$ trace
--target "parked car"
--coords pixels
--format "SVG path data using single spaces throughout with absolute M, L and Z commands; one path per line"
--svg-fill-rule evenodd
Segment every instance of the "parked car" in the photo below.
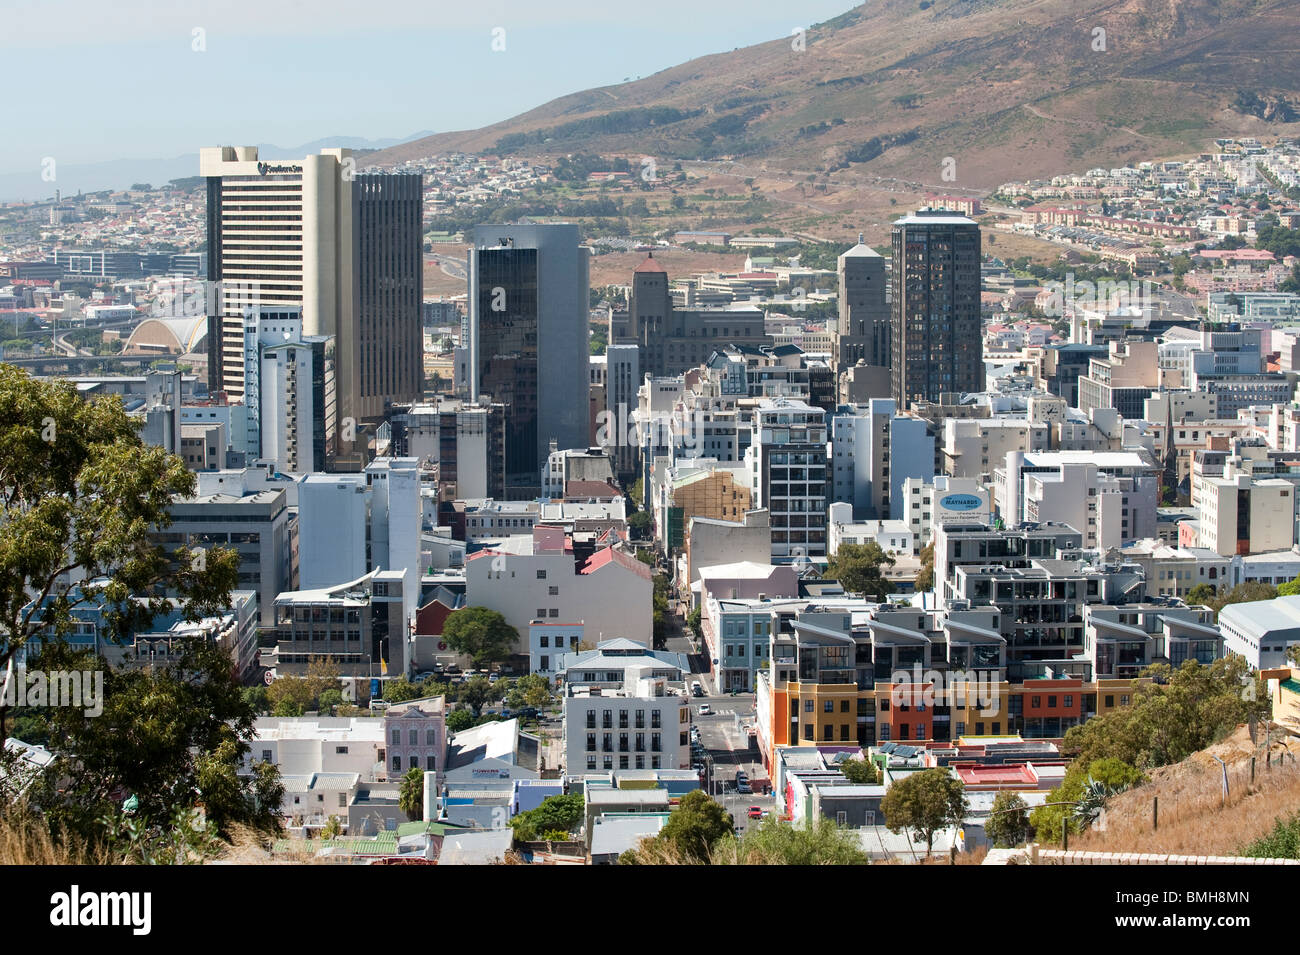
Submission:
M 707 703 L 699 704 L 698 713 L 699 716 L 704 716 L 711 715 L 711 706 Z
M 694 697 L 702 697 L 705 695 L 701 683 L 698 681 L 693 681 L 691 685 L 691 692 Z
M 747 811 L 747 817 L 750 819 L 760 819 L 764 813 L 760 806 L 750 806 Z

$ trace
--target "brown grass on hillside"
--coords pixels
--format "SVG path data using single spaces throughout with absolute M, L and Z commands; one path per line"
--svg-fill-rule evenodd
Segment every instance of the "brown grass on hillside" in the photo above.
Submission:
M 90 850 L 82 844 L 61 843 L 52 837 L 47 826 L 39 819 L 15 807 L 0 808 L 0 865 L 106 865 L 114 861 L 102 850 Z
M 1149 783 L 1113 798 L 1106 814 L 1106 829 L 1071 838 L 1070 849 L 1121 852 L 1168 853 L 1192 855 L 1234 855 L 1271 830 L 1276 820 L 1300 811 L 1300 768 L 1279 742 L 1272 745 L 1271 769 L 1266 768 L 1262 734 L 1259 746 L 1253 748 L 1244 726 L 1229 738 L 1177 764 L 1152 771 Z M 1212 757 L 1216 755 L 1228 764 L 1229 793 L 1225 802 L 1222 791 L 1223 769 Z M 1158 830 L 1152 830 L 1152 804 L 1155 796 L 1159 798 Z M 1256 755 L 1255 779 L 1251 781 L 1250 755 Z M 1289 745 L 1300 755 L 1300 743 L 1288 741 Z

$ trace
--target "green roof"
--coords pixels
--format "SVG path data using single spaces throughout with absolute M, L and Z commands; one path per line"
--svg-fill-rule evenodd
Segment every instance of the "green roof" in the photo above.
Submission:
M 1290 692 L 1300 694 L 1300 681 L 1293 679 L 1288 679 L 1281 682 L 1281 686 Z
M 387 831 L 374 837 L 344 837 L 336 839 L 307 840 L 289 839 L 277 839 L 272 848 L 272 853 L 289 853 L 306 851 L 314 855 L 328 850 L 362 856 L 397 855 L 397 832 Z

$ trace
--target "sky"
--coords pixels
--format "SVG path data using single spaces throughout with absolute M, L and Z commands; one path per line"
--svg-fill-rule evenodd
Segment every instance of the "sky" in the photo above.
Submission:
M 369 0 L 4 0 L 0 38 L 0 74 L 7 82 L 6 136 L 0 138 L 0 174 L 38 172 L 47 156 L 64 165 L 137 158 L 170 158 L 196 152 L 200 146 L 271 143 L 287 148 L 331 136 L 403 138 L 420 131 L 440 132 L 489 125 L 571 92 L 649 75 L 692 58 L 781 37 L 851 9 L 849 0 L 704 0 L 470 0 Z M 496 28 L 504 29 L 504 51 L 492 50 Z

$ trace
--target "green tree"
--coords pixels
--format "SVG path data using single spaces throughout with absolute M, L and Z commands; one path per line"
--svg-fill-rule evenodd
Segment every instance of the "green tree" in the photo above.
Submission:
M 898 833 L 905 829 L 911 830 L 917 838 L 925 840 L 927 856 L 931 853 L 935 832 L 961 824 L 967 810 L 963 784 L 943 768 L 935 768 L 910 774 L 892 784 L 881 803 L 887 826 L 893 832 Z
M 38 632 L 61 640 L 73 631 L 75 607 L 102 602 L 108 608 L 103 636 L 113 640 L 150 627 L 155 619 L 180 607 L 189 621 L 216 615 L 228 609 L 231 591 L 238 584 L 238 554 L 229 548 L 167 550 L 151 536 L 151 530 L 169 527 L 173 497 L 193 495 L 197 481 L 179 457 L 142 441 L 137 420 L 127 415 L 120 396 L 83 400 L 71 381 L 35 378 L 12 365 L 0 364 L 0 609 L 0 670 Z M 0 705 L 0 735 L 4 735 L 5 706 Z
M 1295 578 L 1277 586 L 1276 591 L 1278 597 L 1300 595 L 1300 575 Z
M 1034 809 L 1029 820 L 1040 842 L 1060 843 L 1067 825 L 1072 833 L 1082 831 L 1086 823 L 1078 810 L 1088 791 L 1090 782 L 1099 784 L 1106 790 L 1117 792 L 1137 784 L 1143 780 L 1143 774 L 1133 766 L 1111 756 L 1098 759 L 1081 758 L 1072 762 L 1060 786 L 1050 792 L 1045 805 Z
M 559 831 L 566 835 L 578 829 L 583 821 L 585 809 L 585 797 L 580 793 L 547 797 L 534 809 L 518 814 L 509 821 L 516 839 L 523 842 L 534 841 L 549 832 Z
M 700 864 L 708 864 L 713 848 L 720 839 L 729 834 L 733 834 L 735 825 L 733 817 L 718 803 L 701 790 L 693 790 L 683 797 L 656 838 L 661 843 L 674 849 L 680 858 Z
M 447 714 L 446 721 L 446 728 L 449 733 L 455 733 L 472 727 L 475 723 L 474 715 L 467 709 L 462 708 L 453 710 Z
M 343 704 L 343 696 L 341 691 L 336 689 L 330 689 L 321 693 L 318 702 L 319 709 L 324 714 L 329 715 L 333 715 L 335 708 Z
M 460 700 L 471 707 L 475 717 L 478 717 L 484 704 L 498 700 L 501 694 L 497 687 L 482 675 L 476 675 L 463 685 L 460 695 Z
M 546 705 L 551 699 L 550 689 L 546 678 L 536 674 L 528 674 L 513 682 L 505 694 L 505 702 L 512 709 L 520 709 L 526 706 L 539 707 Z
M 1186 600 L 1189 605 L 1202 605 L 1209 606 L 1215 599 L 1217 591 L 1215 587 L 1207 583 L 1198 583 L 1187 591 Z
M 1027 803 L 1017 794 L 1010 792 L 1000 792 L 993 802 L 992 811 L 985 824 L 985 832 L 995 847 L 1008 848 L 1019 846 L 1028 840 L 1030 831 Z
M 321 834 L 322 839 L 335 839 L 339 837 L 342 830 L 342 826 L 340 818 L 336 815 L 330 815 L 325 825 L 322 829 Z
M 1215 598 L 1209 605 L 1215 610 L 1216 614 L 1229 604 L 1272 600 L 1278 596 L 1278 591 L 1273 585 L 1255 581 L 1247 581 L 1230 589 L 1220 588 Z
M 271 706 L 265 686 L 259 685 L 251 687 L 247 687 L 241 692 L 245 702 L 258 716 L 270 712 Z
M 403 677 L 385 681 L 383 685 L 383 699 L 390 703 L 399 703 L 421 698 L 424 694 L 423 684 L 417 685 L 410 683 L 404 675 Z
M 470 657 L 475 667 L 479 668 L 508 659 L 519 641 L 518 633 L 499 612 L 483 607 L 467 607 L 449 615 L 444 624 L 443 639 L 452 650 Z
M 921 567 L 915 580 L 915 589 L 918 593 L 931 591 L 934 587 L 934 571 L 935 561 L 934 542 L 932 539 L 920 552 Z
M 77 707 L 53 707 L 48 710 L 51 732 L 64 756 L 53 765 L 51 777 L 60 785 L 41 806 L 53 829 L 63 825 L 86 834 L 129 793 L 138 801 L 137 818 L 160 822 L 201 803 L 222 836 L 236 823 L 267 832 L 277 831 L 282 792 L 274 765 L 259 762 L 251 779 L 237 772 L 250 751 L 255 716 L 233 674 L 229 655 L 221 648 L 205 641 L 194 641 L 175 662 L 146 669 L 113 668 L 91 653 L 73 651 L 56 644 L 43 649 L 38 659 L 42 669 L 99 671 L 103 679 L 102 712 L 94 716 Z
M 853 783 L 861 785 L 873 785 L 878 784 L 880 780 L 879 773 L 875 765 L 869 760 L 858 758 L 852 758 L 839 763 L 842 774 Z
M 796 828 L 788 823 L 770 817 L 757 826 L 749 828 L 739 840 L 733 835 L 724 835 L 713 848 L 712 857 L 713 864 L 770 865 L 866 865 L 871 860 L 862 849 L 854 831 L 840 826 L 826 816 L 819 816 L 811 825 Z
M 290 698 L 282 698 L 274 705 L 273 714 L 276 717 L 282 717 L 286 718 L 299 717 L 303 715 L 304 710 L 301 704 L 295 700 Z
M 406 815 L 409 820 L 416 821 L 423 818 L 424 805 L 423 801 L 424 787 L 424 773 L 420 768 L 411 767 L 402 777 L 399 789 L 399 807 Z
M 834 556 L 830 558 L 827 572 L 830 577 L 838 581 L 846 592 L 880 600 L 894 592 L 896 586 L 882 575 L 882 568 L 886 566 L 892 567 L 896 562 L 895 558 L 883 551 L 875 541 L 870 541 L 865 544 L 841 544 Z

